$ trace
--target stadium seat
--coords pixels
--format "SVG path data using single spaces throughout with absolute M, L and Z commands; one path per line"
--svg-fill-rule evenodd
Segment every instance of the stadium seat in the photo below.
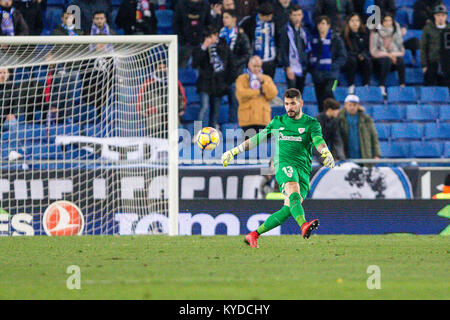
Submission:
M 286 113 L 285 108 L 284 106 L 273 106 L 271 109 L 272 118 L 274 118 L 276 116 L 281 116 L 285 114 Z
M 335 97 L 335 99 L 341 103 L 343 103 L 345 99 L 348 94 L 348 90 L 347 87 L 343 87 L 339 86 L 340 87 L 336 87 L 334 92 L 333 93 Z
M 443 105 L 445 106 L 440 106 L 439 119 L 441 121 L 450 121 L 450 105 Z
M 405 74 L 405 81 L 407 85 L 423 85 L 424 81 L 422 69 L 420 68 L 412 68 L 406 67 Z
M 317 101 L 315 91 L 313 86 L 307 86 L 304 88 L 303 95 L 303 99 L 305 103 L 317 103 Z
M 402 26 L 404 27 L 408 27 L 412 25 L 413 21 L 413 9 L 408 7 L 403 7 L 398 9 L 395 16 L 395 20 Z
M 200 103 L 200 97 L 195 86 L 185 86 L 185 92 L 188 105 L 193 103 L 196 104 L 196 103 Z
M 50 31 L 51 34 L 51 32 L 56 26 L 57 25 L 61 23 L 61 18 L 63 10 L 62 7 L 58 6 L 48 6 L 44 17 L 44 29 Z
M 45 144 L 32 144 L 27 146 L 26 149 L 26 153 L 27 157 L 32 157 L 33 159 L 46 160 L 51 160 L 62 159 L 64 158 L 63 153 L 60 146 L 56 146 L 55 144 L 51 144 L 47 143 Z
M 372 113 L 374 121 L 402 121 L 405 117 L 405 108 L 400 106 L 392 105 L 374 105 L 372 109 Z
M 388 87 L 387 90 L 387 99 L 388 103 L 412 103 L 417 102 L 417 96 L 416 91 L 414 87 Z
M 190 104 L 186 109 L 185 113 L 182 118 L 183 121 L 185 122 L 189 122 L 194 121 L 198 119 L 198 114 L 200 109 L 200 105 L 198 104 Z
M 83 125 L 82 128 L 81 133 L 86 136 L 93 137 L 105 137 L 106 135 L 106 131 L 104 127 L 100 124 L 85 124 L 87 125 Z
M 161 34 L 168 34 L 172 33 L 172 23 L 173 11 L 171 10 L 165 9 L 167 10 L 156 10 L 155 15 L 156 13 L 157 23 L 158 33 Z
M 382 103 L 383 101 L 383 97 L 381 93 L 381 91 L 379 87 L 370 86 L 366 87 L 365 86 L 355 87 L 355 93 L 359 98 L 362 103 L 366 102 L 377 103 Z
M 425 126 L 424 130 L 424 134 L 425 140 L 448 140 L 450 136 L 450 123 L 443 123 L 439 124 L 433 123 L 426 123 Z
M 392 140 L 421 140 L 423 136 L 423 126 L 419 124 L 413 123 L 393 123 L 391 129 L 391 136 Z
M 229 110 L 229 105 L 227 104 L 223 105 L 221 105 L 219 111 L 219 115 L 218 122 L 219 124 L 223 124 L 228 122 Z
M 431 142 L 427 141 L 429 142 L 411 142 L 410 145 L 410 154 L 412 157 L 419 158 L 440 158 L 442 154 L 443 144 L 439 142 Z
M 178 79 L 183 85 L 184 86 L 191 85 L 195 85 L 197 81 L 197 69 L 185 68 L 183 69 L 178 69 Z
M 287 84 L 285 83 L 277 83 L 276 86 L 278 90 L 278 92 L 277 97 L 281 99 L 282 100 L 284 99 L 284 95 L 285 91 L 289 88 L 287 88 Z
M 312 105 L 308 104 L 310 105 L 304 105 L 303 108 L 303 112 L 308 115 L 312 117 L 316 117 L 319 113 L 318 106 L 316 104 Z
M 438 118 L 438 108 L 432 105 L 407 105 L 406 108 L 406 119 L 409 121 L 436 121 Z
M 381 140 L 389 140 L 389 139 L 391 135 L 391 126 L 390 124 L 382 123 L 376 123 L 375 126 L 376 129 L 378 134 L 378 139 Z
M 450 142 L 445 142 L 444 152 L 443 156 L 446 158 L 450 158 Z
M 407 158 L 409 155 L 409 144 L 397 142 L 390 142 L 380 141 L 380 144 L 379 142 L 381 153 L 383 158 Z
M 47 0 L 47 6 L 61 6 L 61 7 L 65 5 L 66 4 L 66 0 Z
M 449 89 L 446 87 L 422 87 L 420 88 L 420 92 L 421 102 L 424 103 L 445 103 L 445 104 L 449 102 Z
M 286 83 L 286 79 L 285 72 L 282 68 L 276 68 L 276 70 L 273 81 L 277 84 L 280 83 Z

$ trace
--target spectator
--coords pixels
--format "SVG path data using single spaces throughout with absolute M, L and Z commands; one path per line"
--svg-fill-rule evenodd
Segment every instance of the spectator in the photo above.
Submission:
M 330 19 L 326 16 L 321 16 L 317 21 L 317 30 L 312 34 L 311 44 L 310 67 L 318 103 L 319 111 L 323 112 L 323 101 L 327 98 L 335 98 L 332 89 L 338 78 L 339 72 L 347 60 L 347 53 L 342 39 L 334 32 L 331 29 Z
M 74 17 L 73 13 L 69 12 L 63 12 L 61 19 L 62 20 L 62 24 L 56 26 L 52 32 L 52 35 L 59 35 L 72 36 L 83 35 L 83 31 L 80 29 L 76 29 L 76 27 L 74 23 Z
M 124 30 L 125 35 L 148 35 L 157 34 L 157 22 L 155 6 L 150 0 L 125 0 L 121 3 L 115 22 L 116 26 Z
M 324 111 L 320 113 L 317 117 L 322 129 L 322 134 L 329 148 L 333 155 L 334 159 L 339 160 L 345 160 L 344 147 L 338 121 L 337 122 L 337 117 L 340 111 L 340 106 L 339 102 L 331 98 L 329 98 L 324 101 Z M 320 156 L 319 155 L 316 151 L 316 156 Z
M 21 12 L 12 6 L 13 2 L 12 0 L 0 0 L 0 7 L 1 29 L 1 36 L 15 36 L 28 35 L 29 31 L 28 27 Z
M 332 28 L 339 33 L 342 30 L 347 16 L 353 13 L 353 5 L 351 0 L 316 0 L 315 4 L 314 13 L 314 17 L 316 20 L 321 16 L 326 16 L 330 18 Z
M 239 76 L 236 81 L 236 96 L 239 103 L 238 114 L 238 122 L 240 127 L 245 131 L 251 129 L 258 131 L 264 129 L 271 120 L 271 114 L 270 101 L 277 97 L 278 91 L 271 77 L 262 73 L 263 62 L 259 56 L 252 56 L 249 61 L 247 72 Z M 252 136 L 252 134 L 247 134 L 248 136 Z
M 249 38 L 253 50 L 253 54 L 258 56 L 262 59 L 263 63 L 262 69 L 264 74 L 268 75 L 272 78 L 274 77 L 277 65 L 276 30 L 275 24 L 273 20 L 273 8 L 271 4 L 265 1 L 257 10 L 257 13 L 243 19 L 240 25 Z
M 112 7 L 111 0 L 96 0 L 94 1 L 90 0 L 74 0 L 70 3 L 79 7 L 80 8 L 81 18 L 80 22 L 81 24 L 81 28 L 85 34 L 90 34 L 92 25 L 92 19 L 95 12 L 101 12 L 105 13 L 106 17 L 107 23 L 112 23 Z
M 447 17 L 447 8 L 442 4 L 434 7 L 434 22 L 428 22 L 424 28 L 420 42 L 420 58 L 424 75 L 424 82 L 425 86 L 433 86 L 437 85 L 444 86 L 450 86 L 450 81 L 445 77 L 441 63 L 442 59 L 441 55 L 443 42 L 443 33 L 448 28 Z
M 413 7 L 413 21 L 414 29 L 422 30 L 429 21 L 434 22 L 433 15 L 433 9 L 440 4 L 443 4 L 442 0 L 416 0 Z
M 92 24 L 90 32 L 90 35 L 114 35 L 116 34 L 114 30 L 108 25 L 106 13 L 102 11 L 95 11 L 93 15 Z
M 381 153 L 378 140 L 378 136 L 372 118 L 364 112 L 359 103 L 359 98 L 355 95 L 348 95 L 345 100 L 345 105 L 343 109 L 341 109 L 337 117 L 341 134 L 343 141 L 346 158 L 354 159 L 358 159 L 362 158 L 367 159 L 378 159 L 381 157 Z
M 231 52 L 225 40 L 218 36 L 218 32 L 212 25 L 206 29 L 204 36 L 204 42 L 195 49 L 193 55 L 193 67 L 199 69 L 197 84 L 197 91 L 200 95 L 201 107 L 198 118 L 199 120 L 203 120 L 208 109 L 210 110 L 209 115 L 209 125 L 218 129 L 218 124 L 219 112 L 222 98 L 226 93 L 230 84 L 230 76 L 232 67 Z
M 355 86 L 354 84 L 355 80 L 355 76 L 358 70 L 361 72 L 363 79 L 363 85 L 365 86 L 369 85 L 372 67 L 372 63 L 370 55 L 369 44 L 369 33 L 358 14 L 353 14 L 348 16 L 344 30 L 344 40 L 347 51 L 347 61 L 344 70 L 346 71 L 349 88 L 348 89 L 349 94 L 353 94 Z
M 162 62 L 158 62 L 152 75 L 149 79 L 145 80 L 141 86 L 138 93 L 138 98 L 136 108 L 137 112 L 144 118 L 147 124 L 147 134 L 153 137 L 164 138 L 168 138 L 167 121 L 168 114 L 167 109 L 168 97 L 167 74 L 167 63 L 163 60 Z M 181 118 L 185 112 L 187 102 L 184 89 L 180 81 L 178 81 L 178 108 L 179 122 L 181 122 Z
M 235 81 L 238 76 L 243 73 L 243 71 L 251 55 L 251 49 L 249 41 L 245 33 L 239 31 L 237 24 L 237 18 L 235 10 L 225 10 L 223 13 L 223 24 L 224 26 L 221 30 L 219 36 L 225 40 L 231 51 L 231 61 L 233 61 L 232 73 L 230 76 L 231 84 L 228 89 L 226 94 L 228 98 L 229 108 L 229 113 L 228 122 L 234 123 L 237 122 L 237 114 L 238 104 L 235 93 L 236 91 Z
M 203 33 L 205 29 L 211 22 L 210 8 L 207 3 L 201 0 L 179 0 L 174 11 L 173 22 L 173 33 L 178 35 L 179 43 L 179 67 L 183 68 L 188 64 L 193 52 L 194 48 L 198 47 L 203 39 Z
M 297 5 L 290 6 L 289 15 L 289 21 L 283 28 L 280 33 L 280 62 L 285 71 L 287 84 L 288 88 L 297 88 L 302 94 L 304 87 L 308 64 L 308 58 L 307 56 L 311 49 L 308 34 L 302 25 L 303 17 L 303 10 Z
M 210 6 L 211 24 L 215 26 L 217 28 L 215 29 L 219 29 L 223 26 L 222 23 L 222 10 L 223 12 L 222 4 L 220 0 L 210 0 L 209 2 Z
M 273 20 L 274 20 L 277 32 L 281 32 L 280 31 L 289 21 L 290 11 L 292 7 L 295 4 L 290 0 L 276 0 L 274 6 L 274 16 Z
M 42 0 L 15 0 L 13 3 L 14 8 L 15 8 L 21 12 L 26 23 L 29 31 L 29 35 L 40 35 L 43 29 L 43 14 L 42 10 L 41 5 Z
M 388 14 L 382 18 L 382 24 L 380 28 L 373 31 L 370 36 L 370 52 L 374 60 L 375 65 L 380 73 L 380 88 L 383 96 L 386 96 L 386 88 L 385 88 L 387 76 L 392 69 L 396 69 L 398 73 L 400 86 L 405 86 L 405 66 L 403 58 L 405 51 L 403 44 L 403 39 L 401 30 L 399 25 L 390 14 Z
M 258 6 L 258 0 L 239 0 L 234 4 L 236 4 L 236 8 L 237 14 L 240 18 L 242 18 L 253 15 L 255 13 Z
M 9 151 L 8 156 L 9 161 L 13 161 L 22 158 L 23 154 L 19 152 L 19 143 L 17 134 L 18 126 L 17 119 L 19 111 L 18 108 L 18 89 L 10 78 L 11 72 L 6 68 L 0 66 L 0 107 L 2 112 L 1 117 L 2 127 L 2 131 L 10 131 L 10 138 L 8 144 Z

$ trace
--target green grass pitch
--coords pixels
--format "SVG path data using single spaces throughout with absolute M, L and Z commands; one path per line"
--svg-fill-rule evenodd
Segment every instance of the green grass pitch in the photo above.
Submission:
M 395 235 L 377 236 L 323 236 L 313 236 L 307 241 L 298 236 L 260 237 L 260 249 L 253 249 L 244 244 L 242 236 L 237 237 L 217 236 L 211 237 L 189 236 L 179 237 L 157 236 L 12 237 L 0 237 L 0 299 L 300 299 L 450 299 L 450 237 L 436 236 Z M 79 266 L 81 273 L 81 290 L 70 290 L 66 288 L 67 268 L 70 264 Z M 368 290 L 366 282 L 369 276 L 366 269 L 371 265 L 377 265 L 381 272 L 381 289 Z

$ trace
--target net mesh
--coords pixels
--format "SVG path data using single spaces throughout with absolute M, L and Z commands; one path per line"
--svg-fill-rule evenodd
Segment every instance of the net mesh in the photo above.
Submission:
M 155 233 L 168 232 L 168 71 L 168 44 L 148 43 L 128 44 L 107 43 L 95 44 L 0 45 L 0 103 L 2 115 L 2 178 L 0 182 L 0 196 L 3 210 L 0 214 L 8 215 L 9 227 L 0 233 L 26 234 L 31 232 L 29 228 L 20 228 L 19 223 L 29 224 L 36 234 L 104 234 Z M 59 205 L 56 213 L 43 220 L 45 211 L 52 202 L 66 200 L 76 205 L 82 212 L 83 230 L 69 227 L 80 222 L 67 206 Z

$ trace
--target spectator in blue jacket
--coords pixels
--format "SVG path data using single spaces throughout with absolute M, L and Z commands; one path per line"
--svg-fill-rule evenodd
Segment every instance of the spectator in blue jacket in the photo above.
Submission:
M 312 76 L 319 108 L 319 112 L 323 112 L 323 101 L 327 98 L 335 98 L 332 90 L 335 82 L 338 78 L 340 70 L 346 62 L 347 58 L 347 52 L 344 44 L 341 38 L 336 33 L 331 30 L 331 24 L 330 19 L 326 16 L 320 16 L 317 21 L 317 30 L 312 34 L 311 39 L 310 69 Z

